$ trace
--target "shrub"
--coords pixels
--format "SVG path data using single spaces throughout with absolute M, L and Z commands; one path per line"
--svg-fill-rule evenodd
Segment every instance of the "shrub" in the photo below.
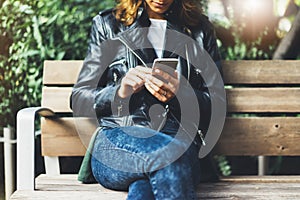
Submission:
M 0 52 L 0 95 L 3 99 L 0 103 L 0 126 L 15 125 L 15 120 L 16 112 L 24 107 L 33 106 L 38 106 L 41 98 L 42 72 L 43 60 L 79 59 L 83 59 L 87 48 L 87 43 L 91 22 L 91 18 L 97 14 L 97 12 L 105 8 L 113 6 L 114 0 L 108 0 L 103 1 L 93 0 L 87 2 L 83 0 L 70 0 L 66 1 L 62 0 L 38 0 L 5 0 L 0 2 L 0 44 L 2 48 Z

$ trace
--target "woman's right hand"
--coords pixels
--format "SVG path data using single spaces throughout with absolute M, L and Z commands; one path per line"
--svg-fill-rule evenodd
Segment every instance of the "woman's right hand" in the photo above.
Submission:
M 129 70 L 122 79 L 121 81 L 121 85 L 117 93 L 119 97 L 124 98 L 126 98 L 135 93 L 139 91 L 144 87 L 145 80 L 146 75 L 151 75 L 152 71 L 152 69 L 151 68 L 147 68 L 143 66 L 137 66 L 137 67 L 129 69 Z

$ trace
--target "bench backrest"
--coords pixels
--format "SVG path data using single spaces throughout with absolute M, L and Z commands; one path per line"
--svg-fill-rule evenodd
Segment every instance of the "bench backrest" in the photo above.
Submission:
M 229 155 L 300 155 L 300 61 L 223 61 L 224 81 L 226 86 L 226 90 L 228 103 L 228 114 L 222 134 L 214 150 L 216 154 Z M 90 137 L 96 128 L 95 123 L 85 118 L 76 119 L 76 123 L 74 117 L 62 117 L 58 118 L 46 118 L 42 119 L 42 154 L 45 156 L 80 156 L 84 155 Z M 69 99 L 72 87 L 76 80 L 82 66 L 82 61 L 45 61 L 44 66 L 42 101 L 42 107 L 47 107 L 60 114 L 67 114 L 64 116 L 72 116 L 69 104 Z M 80 130 L 81 137 L 77 136 Z M 82 126 L 75 126 L 80 123 Z

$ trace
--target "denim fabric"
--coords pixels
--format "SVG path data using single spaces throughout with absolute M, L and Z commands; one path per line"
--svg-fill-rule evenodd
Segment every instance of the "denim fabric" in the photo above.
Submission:
M 174 135 L 170 135 L 150 129 L 142 127 L 124 127 L 100 130 L 97 136 L 94 144 L 92 160 L 91 161 L 92 171 L 97 181 L 102 185 L 107 188 L 115 190 L 121 190 L 128 191 L 128 200 L 143 199 L 149 200 L 154 199 L 178 199 L 183 200 L 196 199 L 195 187 L 199 182 L 199 178 L 198 173 L 200 169 L 200 163 L 198 157 L 199 146 L 193 143 L 190 145 L 177 139 Z M 165 148 L 171 146 L 171 148 Z

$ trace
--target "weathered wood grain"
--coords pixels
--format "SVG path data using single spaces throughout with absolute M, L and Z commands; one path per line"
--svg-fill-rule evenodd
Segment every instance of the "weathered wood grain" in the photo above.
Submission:
M 41 122 L 42 136 L 42 155 L 47 156 L 81 156 L 85 154 L 91 136 L 94 132 L 96 130 L 97 124 L 95 120 L 87 118 L 74 118 L 68 117 L 66 118 L 43 118 Z
M 224 129 L 218 142 L 214 150 L 216 154 L 229 155 L 300 155 L 300 145 L 294 145 L 296 144 L 300 144 L 300 118 L 286 117 L 256 117 L 236 118 L 228 117 L 226 120 Z M 90 138 L 96 127 L 96 122 L 86 118 L 61 118 L 57 119 L 42 119 L 42 149 L 43 155 L 53 156 L 84 155 L 87 146 Z
M 260 87 L 262 88 L 235 88 L 226 90 L 228 103 L 228 112 L 241 112 L 248 113 L 246 112 L 263 113 L 275 112 L 284 113 L 291 113 L 300 112 L 300 88 L 284 88 L 280 87 L 270 88 L 266 88 Z
M 300 118 L 288 117 L 248 117 L 244 118 L 227 118 L 225 124 L 224 129 L 218 142 L 214 150 L 216 154 L 229 155 L 295 155 L 300 155 L 300 144 L 300 133 Z
M 300 182 L 300 176 L 290 176 L 280 175 L 274 176 L 276 175 L 257 176 L 256 175 L 248 176 L 244 175 L 246 176 L 234 176 L 220 177 L 220 180 L 223 182 L 232 182 L 243 183 L 241 182 L 248 183 L 289 183 L 295 183 L 299 184 Z
M 28 191 L 24 190 L 26 191 L 17 191 L 12 195 L 10 199 L 13 200 L 63 200 L 61 199 L 79 200 L 120 200 L 124 199 L 125 200 L 127 196 L 125 193 L 118 192 L 114 192 L 110 191 L 110 192 L 88 191 L 57 191 Z
M 42 101 L 41 103 L 42 107 L 48 108 L 54 111 L 55 112 L 64 113 L 68 113 L 72 112 L 71 108 L 70 107 L 70 96 L 72 91 L 72 87 L 43 87 L 42 94 Z
M 43 84 L 46 85 L 71 85 L 75 83 L 76 83 L 80 70 L 81 70 L 83 61 L 81 60 L 67 60 L 65 61 L 46 61 L 44 62 L 43 75 Z
M 224 82 L 227 84 L 300 84 L 300 60 L 280 61 L 281 60 L 273 61 L 275 60 L 251 61 L 241 60 L 239 61 L 223 61 L 222 65 L 224 76 Z M 44 66 L 44 70 L 43 83 L 47 85 L 59 85 L 57 84 L 68 85 L 73 84 L 77 81 L 77 77 L 82 67 L 83 61 L 79 60 L 72 60 L 70 61 L 45 61 Z
M 291 113 L 300 112 L 300 88 L 284 88 L 280 87 L 278 88 L 236 88 L 226 89 L 228 106 L 227 110 L 228 112 L 249 113 L 270 113 L 268 112 Z M 70 105 L 70 96 L 72 91 L 72 87 L 44 87 L 43 90 L 42 102 L 42 106 L 49 108 L 56 112 L 71 112 Z
M 264 199 L 279 199 L 277 200 L 287 199 L 287 200 L 300 198 L 300 177 L 290 176 L 281 177 L 275 176 L 272 178 L 278 180 L 275 182 L 269 181 L 269 177 L 244 177 L 242 181 L 227 181 L 222 178 L 220 182 L 214 183 L 203 183 L 198 186 L 197 190 L 198 198 L 201 199 L 247 199 L 251 200 Z M 67 198 L 76 200 L 77 199 L 101 199 L 105 200 L 126 199 L 127 193 L 109 190 L 104 188 L 98 184 L 82 184 L 77 181 L 77 175 L 64 175 L 49 177 L 50 176 L 41 175 L 36 179 L 37 191 L 18 191 L 10 198 L 14 200 L 20 199 L 24 200 L 31 199 L 40 199 L 53 200 Z M 293 180 L 297 180 L 297 182 L 288 182 L 289 179 Z
M 279 60 L 260 60 L 262 61 L 257 60 L 253 61 L 249 60 L 241 60 L 239 61 L 223 61 L 222 65 L 224 76 L 224 82 L 227 84 L 300 84 L 300 60 L 291 60 L 287 61 Z

